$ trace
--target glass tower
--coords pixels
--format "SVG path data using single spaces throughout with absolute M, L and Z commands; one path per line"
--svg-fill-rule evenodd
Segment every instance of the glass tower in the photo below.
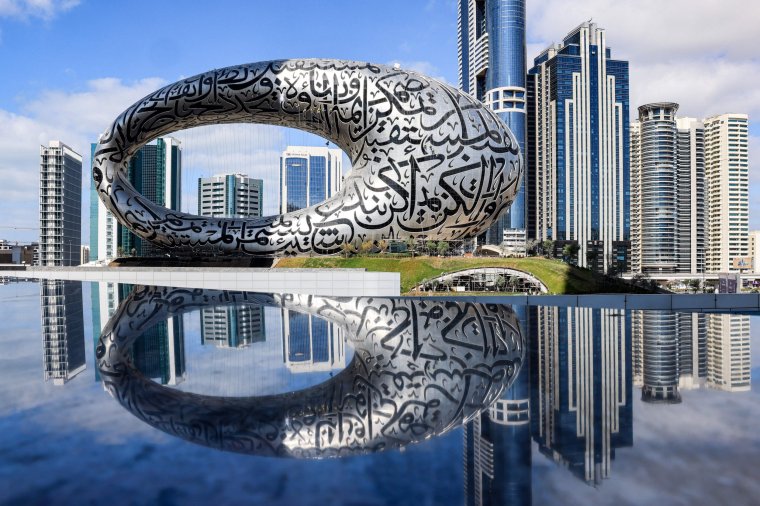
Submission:
M 323 147 L 289 146 L 281 155 L 280 164 L 280 208 L 282 213 L 291 212 L 318 204 L 330 197 L 340 189 L 342 184 L 342 151 L 338 149 L 331 149 Z
M 629 79 L 628 62 L 612 59 L 604 30 L 587 21 L 569 33 L 561 44 L 549 47 L 534 60 L 527 82 L 529 139 L 528 160 L 531 175 L 527 180 L 530 205 L 528 210 L 529 236 L 542 241 L 555 241 L 555 249 L 560 249 L 564 244 L 574 243 L 579 247 L 578 264 L 601 272 L 627 271 L 630 246 L 629 122 Z
M 179 140 L 170 137 L 158 138 L 156 144 L 144 145 L 130 161 L 128 168 L 128 179 L 132 184 L 142 195 L 155 204 L 174 210 L 180 210 L 181 200 L 181 158 L 182 152 Z M 119 232 L 118 243 L 122 253 L 128 255 L 133 253 L 137 256 L 148 256 L 158 254 L 158 248 L 140 238 L 119 224 Z
M 458 30 L 459 88 L 482 101 L 506 123 L 514 134 L 524 158 L 527 152 L 526 135 L 526 42 L 525 27 L 526 13 L 525 0 L 459 0 Z M 524 181 L 510 209 L 501 216 L 480 239 L 489 244 L 501 244 L 508 237 L 506 246 L 517 248 L 524 247 L 526 231 L 526 184 L 530 172 L 526 170 Z M 505 235 L 504 230 L 512 230 Z

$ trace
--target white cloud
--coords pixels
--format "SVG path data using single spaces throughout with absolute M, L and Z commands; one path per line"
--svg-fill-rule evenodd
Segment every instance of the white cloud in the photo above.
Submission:
M 732 58 L 756 58 L 756 41 L 757 21 L 760 17 L 760 3 L 742 0 L 705 1 L 697 2 L 690 0 L 642 0 L 634 1 L 596 0 L 545 0 L 541 2 L 528 2 L 527 22 L 530 40 L 547 42 L 558 41 L 577 24 L 592 19 L 608 30 L 610 46 L 624 58 L 642 57 L 648 60 L 678 59 L 685 56 L 726 56 Z
M 52 139 L 61 140 L 83 156 L 82 218 L 83 222 L 82 243 L 89 243 L 90 143 L 95 142 L 99 136 L 124 109 L 165 84 L 161 78 L 147 78 L 128 84 L 114 77 L 88 81 L 84 89 L 76 92 L 49 89 L 21 106 L 18 114 L 0 109 L 0 178 L 4 182 L 0 194 L 0 214 L 4 226 L 36 229 L 38 222 L 39 147 Z M 244 173 L 264 180 L 264 214 L 279 214 L 279 156 L 287 145 L 324 145 L 324 140 L 311 134 L 296 130 L 264 125 L 216 125 L 181 131 L 171 135 L 182 141 L 183 157 L 181 210 L 195 214 L 197 210 L 197 178 L 220 173 Z M 22 241 L 37 240 L 38 231 L 0 228 L 0 238 Z M 350 168 L 344 156 L 344 170 Z
M 38 224 L 39 147 L 52 139 L 61 140 L 83 156 L 83 199 L 89 201 L 89 146 L 120 112 L 139 99 L 158 88 L 163 83 L 160 79 L 150 78 L 131 83 L 125 83 L 112 78 L 89 81 L 84 90 L 71 93 L 59 91 L 45 91 L 37 98 L 22 106 L 19 114 L 0 109 L 0 178 L 3 182 L 0 201 L 0 213 L 4 225 L 27 228 L 36 228 Z M 0 237 L 23 241 L 36 240 L 39 234 L 33 230 L 25 231 L 0 229 Z M 86 204 L 83 208 L 83 217 L 86 221 L 89 208 Z M 82 241 L 87 242 L 86 233 Z
M 79 5 L 80 0 L 0 0 L 0 18 L 4 17 L 24 19 L 33 18 L 39 18 L 48 21 L 52 19 L 62 12 L 65 12 Z

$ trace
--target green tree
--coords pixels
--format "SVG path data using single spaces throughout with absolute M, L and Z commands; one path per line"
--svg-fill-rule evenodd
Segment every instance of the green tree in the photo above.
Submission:
M 503 275 L 498 275 L 494 282 L 495 290 L 499 292 L 503 291 L 506 284 L 506 281 Z
M 543 254 L 546 258 L 551 258 L 549 257 L 553 256 L 554 242 L 550 240 L 545 240 L 541 243 L 541 247 Z
M 443 256 L 444 255 L 448 252 L 449 248 L 449 246 L 448 242 L 444 241 L 439 241 L 436 246 L 437 251 L 439 255 Z
M 434 241 L 430 240 L 425 243 L 425 244 L 428 255 L 432 254 L 435 250 L 438 244 Z
M 696 293 L 699 291 L 700 287 L 700 280 L 698 279 L 690 279 L 688 282 L 688 286 L 692 293 Z
M 563 256 L 563 261 L 570 263 L 574 263 L 573 260 L 576 256 L 580 249 L 580 246 L 576 242 L 572 242 L 565 245 L 562 250 Z

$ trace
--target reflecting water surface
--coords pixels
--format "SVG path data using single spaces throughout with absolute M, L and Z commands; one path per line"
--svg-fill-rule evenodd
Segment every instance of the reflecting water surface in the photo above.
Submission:
M 758 327 L 755 316 L 561 307 L 529 307 L 439 299 L 381 298 L 331 298 L 53 281 L 0 285 L 0 310 L 4 324 L 0 337 L 0 504 L 82 504 L 103 502 L 103 490 L 119 491 L 108 502 L 135 504 L 200 504 L 208 502 L 270 504 L 661 504 L 755 503 L 760 490 L 756 477 L 760 456 L 758 377 Z

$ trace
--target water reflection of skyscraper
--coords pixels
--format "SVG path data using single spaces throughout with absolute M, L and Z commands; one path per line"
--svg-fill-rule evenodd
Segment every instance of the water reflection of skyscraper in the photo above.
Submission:
M 85 369 L 85 352 L 82 297 L 81 283 L 66 281 L 42 280 L 40 284 L 42 327 L 44 367 L 44 377 L 45 381 L 52 379 L 55 385 L 63 385 Z
M 254 343 L 266 341 L 266 336 L 264 310 L 263 306 L 221 306 L 202 309 L 200 313 L 201 323 L 201 339 L 203 345 L 213 344 L 218 347 L 231 348 L 242 348 Z
M 745 391 L 750 389 L 750 378 L 751 368 L 749 315 L 720 314 L 674 313 L 664 311 L 634 311 L 632 315 L 633 336 L 634 372 L 635 385 L 642 387 L 642 399 L 651 402 L 677 402 L 680 398 L 679 389 L 709 388 L 730 391 Z
M 616 448 L 633 446 L 631 386 L 630 322 L 623 311 L 610 309 L 539 307 L 537 311 L 535 329 L 529 340 L 531 355 L 531 424 L 533 439 L 538 443 L 541 453 L 566 467 L 579 478 L 590 483 L 599 483 L 601 479 L 609 478 Z
M 318 317 L 293 311 L 282 309 L 283 341 L 283 361 L 290 371 L 294 373 L 339 370 L 345 368 L 345 346 L 343 333 L 338 326 Z
M 159 381 L 163 385 L 177 385 L 186 379 L 186 372 L 183 323 L 181 317 L 170 317 L 166 320 L 158 323 L 147 330 L 135 340 L 132 349 L 132 359 L 135 366 L 142 374 L 151 379 Z M 119 284 L 118 289 L 120 303 L 132 293 L 133 285 Z

